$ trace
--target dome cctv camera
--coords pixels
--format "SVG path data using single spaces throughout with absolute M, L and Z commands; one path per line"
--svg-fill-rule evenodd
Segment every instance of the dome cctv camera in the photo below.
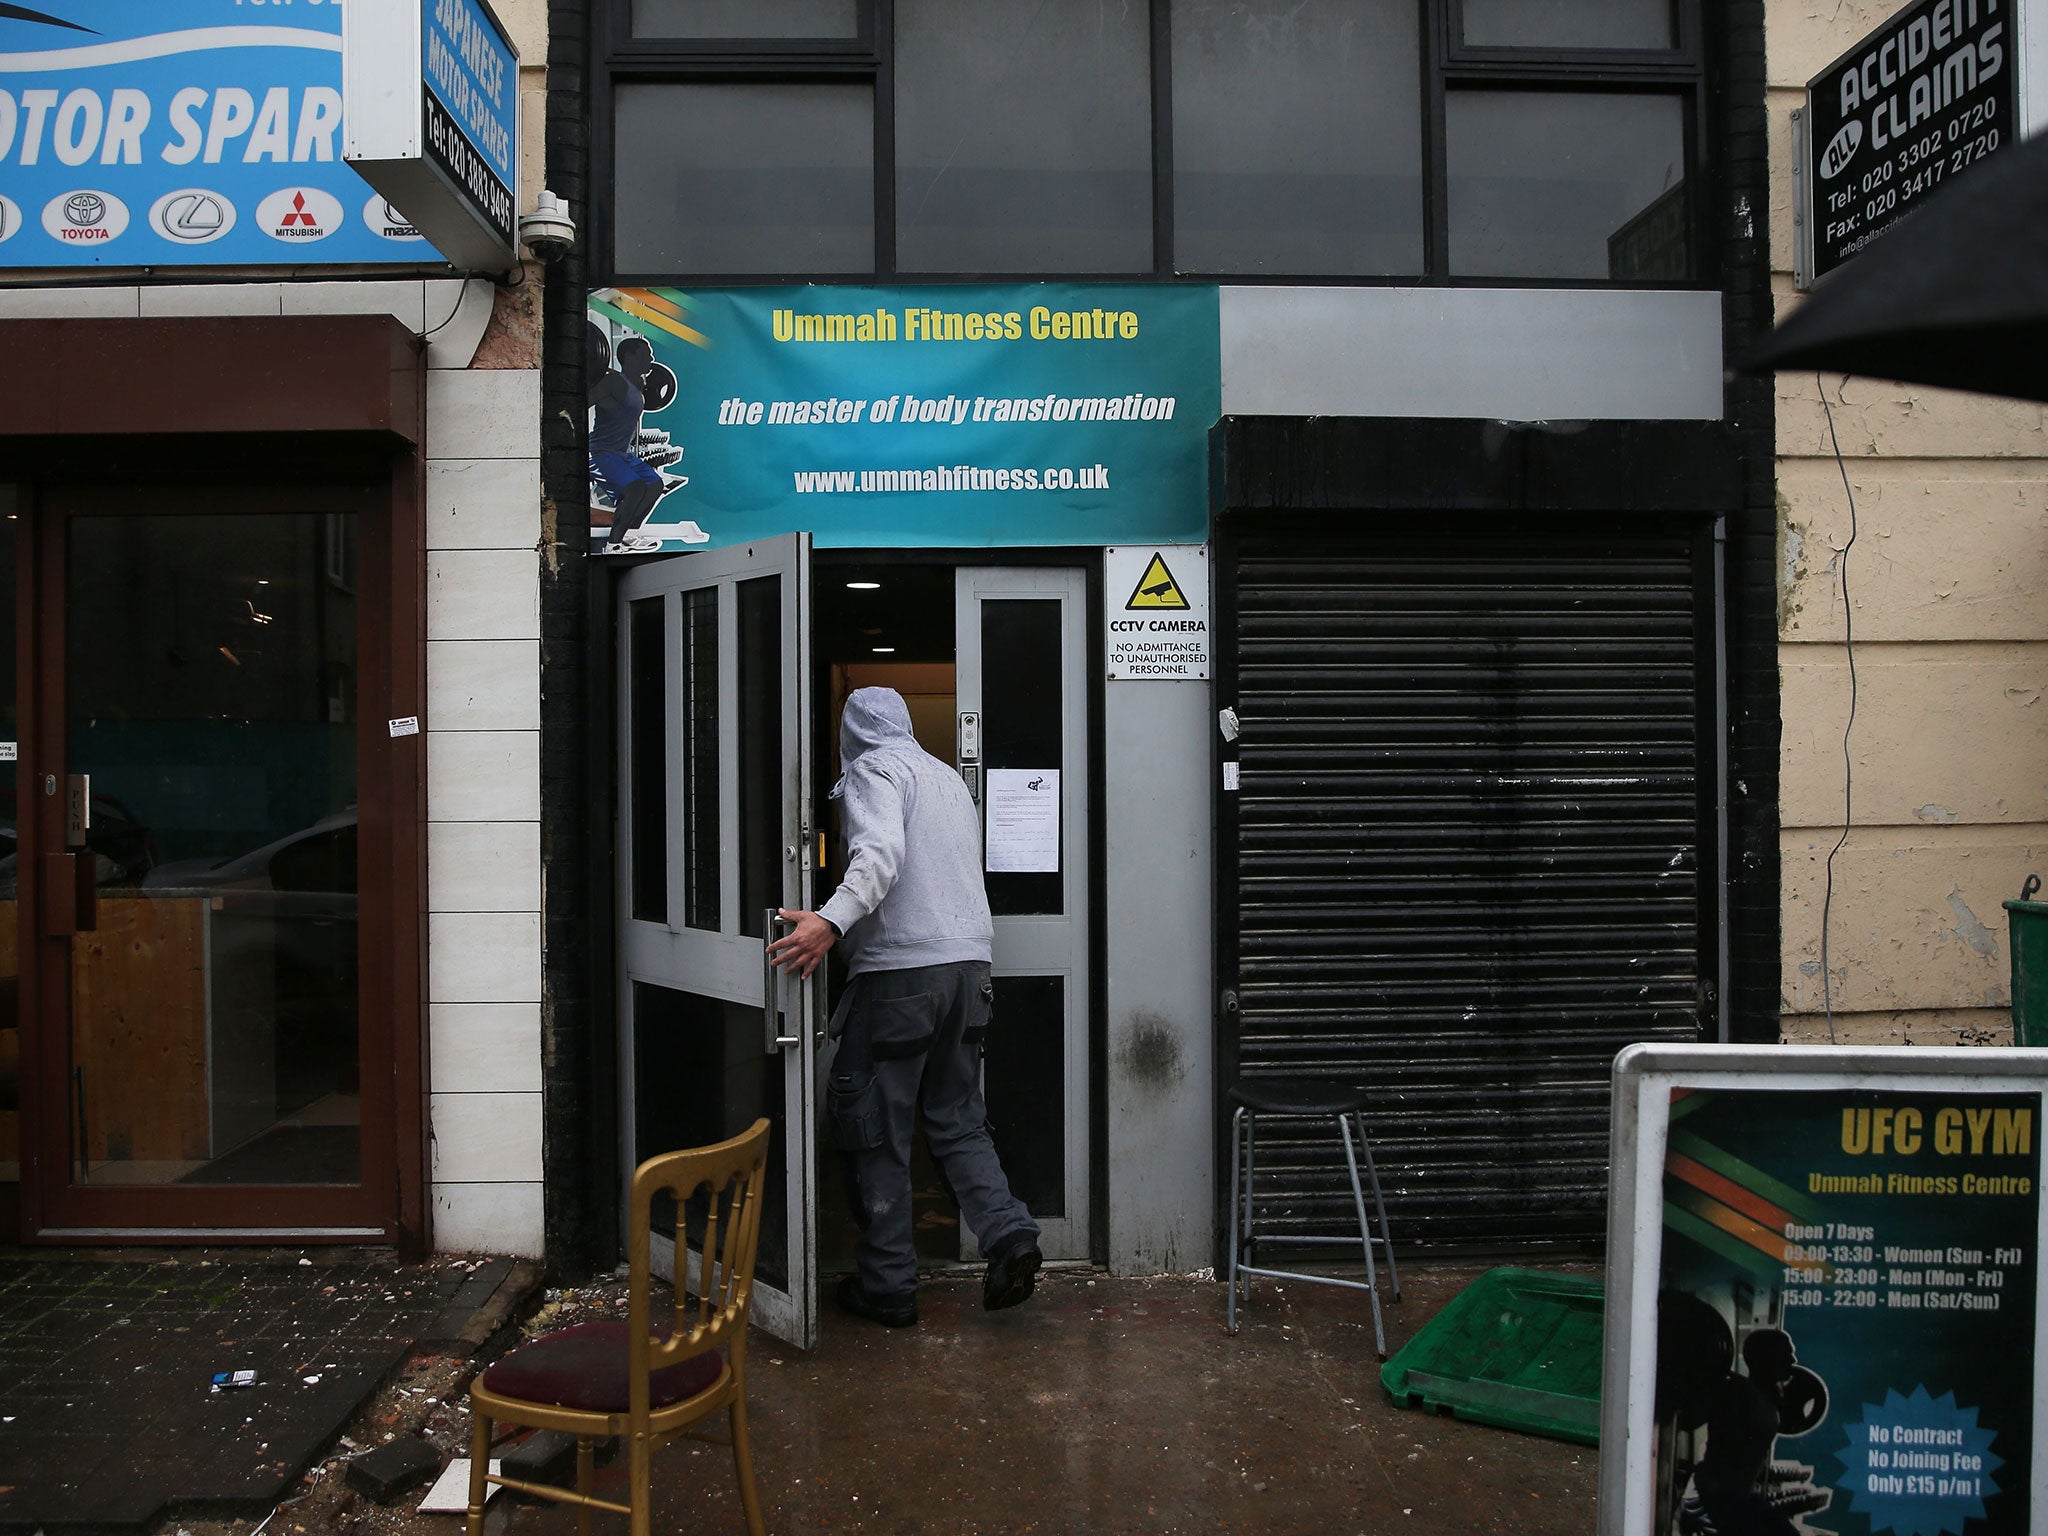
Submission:
M 534 210 L 522 216 L 518 224 L 519 236 L 535 257 L 544 262 L 554 262 L 574 249 L 577 231 L 567 206 L 550 191 L 539 192 Z

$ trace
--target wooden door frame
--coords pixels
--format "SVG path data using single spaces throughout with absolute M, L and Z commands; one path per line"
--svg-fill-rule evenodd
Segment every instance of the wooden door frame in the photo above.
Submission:
M 30 925 L 40 872 L 37 852 L 62 832 L 54 805 L 21 817 L 22 1239 L 31 1242 L 391 1242 L 412 1253 L 429 1246 L 427 1033 L 425 1026 L 425 734 L 391 737 L 387 721 L 425 713 L 424 351 L 408 329 L 387 316 L 332 317 L 0 322 L 0 344 L 16 364 L 0 382 L 0 478 L 23 485 L 20 633 L 21 784 L 63 753 L 62 678 L 61 513 L 52 500 L 87 504 L 149 487 L 147 510 L 248 510 L 296 497 L 292 509 L 360 512 L 358 708 L 359 888 L 387 893 L 363 905 L 359 938 L 365 1112 L 360 1186 L 178 1188 L 179 1223 L 163 1220 L 164 1188 L 69 1189 L 69 1159 L 53 1170 L 43 1153 L 62 1142 L 68 1054 L 46 1049 L 69 1004 L 53 977 L 68 985 L 68 956 Z

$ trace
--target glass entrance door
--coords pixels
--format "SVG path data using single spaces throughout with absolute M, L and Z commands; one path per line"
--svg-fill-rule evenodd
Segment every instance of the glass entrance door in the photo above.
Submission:
M 1069 569 L 962 567 L 955 574 L 958 733 L 957 760 L 982 809 L 986 883 L 994 920 L 995 1014 L 986 1045 L 985 1077 L 991 1132 L 1012 1185 L 1042 1227 L 1041 1249 L 1049 1259 L 1090 1258 L 1088 734 L 1084 572 Z M 963 1257 L 977 1258 L 971 1237 L 963 1234 Z
M 19 845 L 0 864 L 0 899 L 21 901 L 24 946 L 32 944 L 41 1234 L 188 1235 L 194 1230 L 384 1236 L 394 1215 L 388 1022 L 362 1007 L 368 932 L 386 920 L 358 864 L 361 764 L 373 739 L 359 720 L 358 682 L 366 666 L 386 665 L 357 575 L 382 536 L 366 495 L 130 488 L 45 495 L 34 513 L 33 713 L 15 816 Z
M 621 1053 L 625 1087 L 624 1172 L 651 1156 L 726 1139 L 764 1115 L 774 1123 L 752 1314 L 772 1334 L 807 1348 L 817 1339 L 814 1091 L 819 977 L 798 983 L 767 966 L 765 948 L 775 908 L 809 909 L 815 857 L 810 801 L 809 536 L 801 534 L 653 562 L 627 573 L 619 588 L 621 814 L 618 831 Z M 656 1237 L 656 1266 L 697 1262 Z M 675 1219 L 657 1209 L 655 1232 Z

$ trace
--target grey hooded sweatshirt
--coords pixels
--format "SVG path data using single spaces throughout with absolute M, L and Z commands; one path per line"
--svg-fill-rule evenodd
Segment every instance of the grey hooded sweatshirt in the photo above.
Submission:
M 872 687 L 855 690 L 847 699 L 841 721 L 842 778 L 834 789 L 849 859 L 842 883 L 818 911 L 840 931 L 851 974 L 991 959 L 992 921 L 983 881 L 979 813 L 957 772 L 915 742 L 906 703 L 894 689 Z

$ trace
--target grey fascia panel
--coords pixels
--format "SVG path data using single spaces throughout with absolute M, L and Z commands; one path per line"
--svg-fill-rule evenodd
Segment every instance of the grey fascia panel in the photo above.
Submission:
M 1222 287 L 1220 297 L 1223 414 L 1243 416 L 1431 417 L 1516 420 L 1717 420 L 1724 414 L 1721 294 L 1713 291 L 1347 287 Z

